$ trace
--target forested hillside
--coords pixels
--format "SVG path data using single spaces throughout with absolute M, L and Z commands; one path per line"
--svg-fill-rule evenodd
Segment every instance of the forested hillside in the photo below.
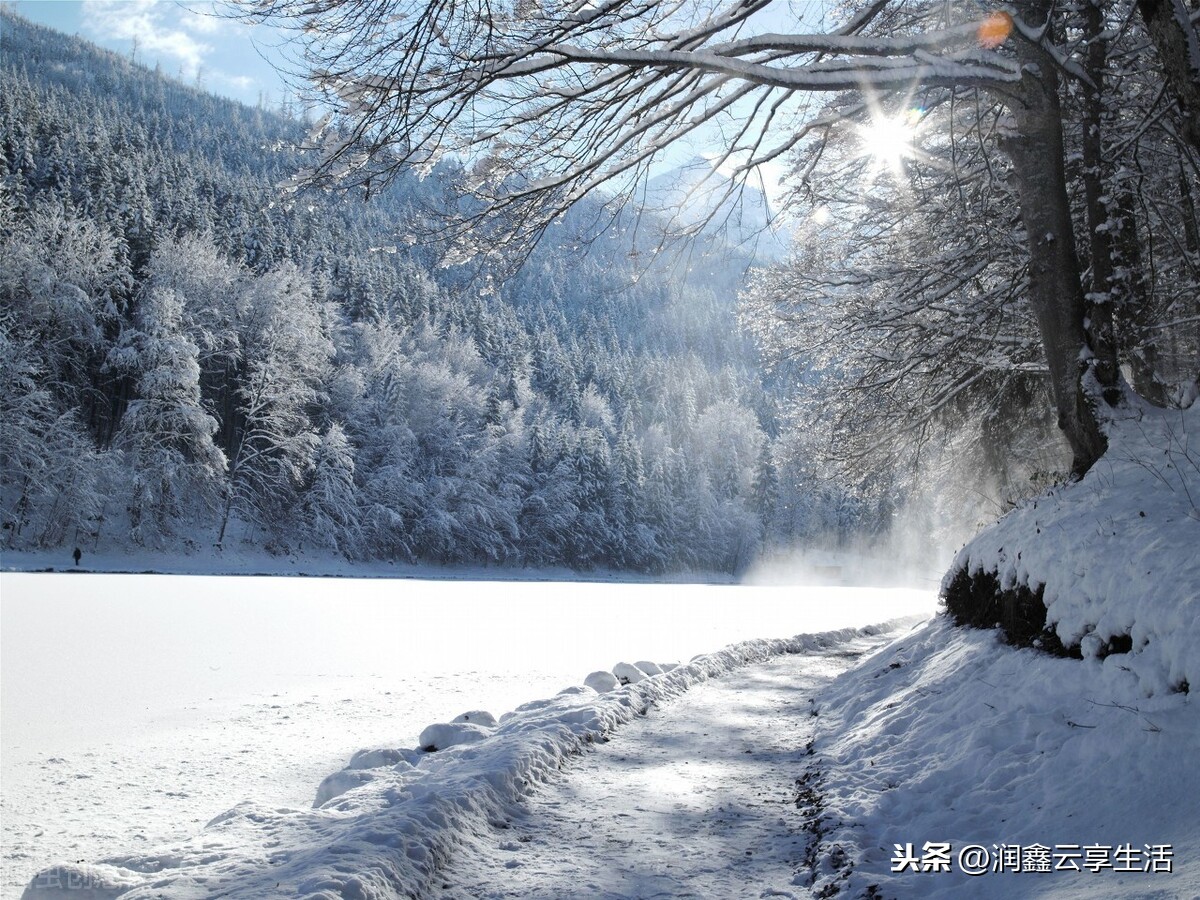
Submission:
M 763 387 L 754 351 L 734 321 L 735 293 L 748 262 L 710 244 L 662 254 L 652 266 L 628 215 L 606 229 L 588 224 L 588 208 L 548 235 L 517 278 L 502 280 L 483 269 L 441 265 L 438 248 L 416 239 L 437 207 L 454 201 L 456 169 L 444 165 L 424 180 L 406 176 L 373 198 L 280 189 L 303 165 L 304 124 L 207 95 L 83 42 L 4 13 L 0 84 L 0 393 L 3 547 L 136 546 L 172 551 L 238 546 L 383 559 L 666 570 L 687 567 L 736 570 L 769 542 L 851 526 L 862 513 L 844 492 L 810 482 L 800 454 L 781 465 L 773 398 Z

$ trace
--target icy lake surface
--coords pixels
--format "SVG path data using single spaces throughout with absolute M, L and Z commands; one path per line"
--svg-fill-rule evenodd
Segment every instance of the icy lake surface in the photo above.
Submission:
M 0 579 L 0 810 L 3 821 L 3 875 L 0 896 L 16 898 L 35 871 L 57 860 L 92 860 L 194 834 L 209 820 L 246 798 L 286 806 L 308 806 L 322 777 L 341 767 L 353 752 L 367 746 L 415 747 L 422 727 L 476 708 L 499 714 L 525 701 L 549 695 L 621 660 L 681 661 L 740 640 L 863 625 L 934 608 L 933 591 L 882 588 L 535 582 L 494 582 L 6 573 Z

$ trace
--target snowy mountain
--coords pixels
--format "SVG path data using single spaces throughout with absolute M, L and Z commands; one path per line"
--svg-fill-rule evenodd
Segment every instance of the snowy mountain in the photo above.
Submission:
M 788 240 L 775 218 L 765 193 L 751 183 L 738 184 L 718 171 L 704 157 L 695 157 L 685 164 L 655 176 L 647 181 L 643 207 L 666 221 L 668 231 L 697 232 L 716 239 L 729 247 L 750 255 L 760 262 L 770 262 L 780 258 L 787 252 Z

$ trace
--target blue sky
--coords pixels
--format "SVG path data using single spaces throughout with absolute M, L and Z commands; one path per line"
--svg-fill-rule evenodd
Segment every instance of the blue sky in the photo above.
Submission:
M 267 59 L 279 60 L 279 33 L 215 15 L 213 10 L 220 5 L 207 0 L 179 3 L 162 0 L 19 0 L 10 6 L 27 18 L 72 35 L 76 35 L 128 56 L 135 53 L 137 61 L 152 68 L 159 64 L 163 71 L 194 85 L 198 80 L 205 89 L 252 105 L 262 96 L 270 105 L 277 106 L 289 90 Z

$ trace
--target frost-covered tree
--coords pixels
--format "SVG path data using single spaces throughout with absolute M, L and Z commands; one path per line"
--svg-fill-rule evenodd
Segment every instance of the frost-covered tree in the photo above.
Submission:
M 430 211 L 461 205 L 454 180 L 465 174 L 463 161 L 438 166 L 423 182 L 403 174 L 390 188 L 375 184 L 370 205 L 303 188 L 280 201 L 275 187 L 303 163 L 303 127 L 202 93 L 0 9 L 6 44 L 0 62 L 0 317 L 4 335 L 0 499 L 11 547 L 91 539 L 128 540 L 127 515 L 142 542 L 171 548 L 195 534 L 368 558 L 628 567 L 729 566 L 757 532 L 749 497 L 724 495 L 737 478 L 703 446 L 705 412 L 726 403 L 773 431 L 751 347 L 736 331 L 733 282 L 708 263 L 689 273 L 665 260 L 648 266 L 630 216 L 605 231 L 595 203 L 577 207 L 567 225 L 547 231 L 519 276 L 501 283 L 495 266 L 446 266 L 439 250 L 406 239 L 435 225 Z M 591 254 L 581 257 L 580 231 L 591 239 Z
M 1 392 L 0 493 L 6 537 L 10 546 L 53 545 L 69 537 L 82 540 L 93 532 L 104 507 L 104 477 L 108 469 L 92 441 L 110 438 L 114 411 L 100 387 L 107 380 L 102 369 L 119 301 L 131 282 L 111 232 L 53 199 L 16 216 L 9 206 L 0 229 L 0 368 Z
M 98 482 L 102 467 L 98 457 L 74 411 L 59 412 L 52 393 L 44 388 L 45 373 L 37 344 L 14 328 L 10 314 L 0 314 L 0 451 L 0 518 L 4 531 L 3 540 L 10 548 L 34 545 L 53 546 L 69 536 L 78 539 L 93 532 L 92 521 L 100 514 L 105 502 Z
M 807 421 L 831 420 L 833 439 L 808 448 L 865 477 L 901 459 L 907 468 L 935 458 L 951 443 L 981 467 L 974 479 L 998 496 L 1030 490 L 1030 478 L 1060 470 L 1044 397 L 1047 367 L 1029 297 L 1020 200 L 1003 146 L 1005 105 L 972 89 L 905 111 L 911 127 L 892 136 L 891 159 L 870 147 L 881 136 L 870 131 L 830 134 L 799 160 L 809 174 L 805 194 L 812 207 L 791 260 L 759 274 L 747 296 L 744 320 L 792 377 Z M 1196 374 L 1197 344 L 1185 320 L 1196 292 L 1196 257 L 1186 244 L 1195 219 L 1187 201 L 1197 162 L 1178 140 L 1159 74 L 1140 59 L 1147 43 L 1131 3 L 1075 4 L 1059 18 L 1066 31 L 1084 37 L 1072 45 L 1080 79 L 1064 86 L 1063 109 L 1067 186 L 1093 337 L 1128 372 L 1137 391 L 1159 405 L 1185 393 Z M 987 500 L 993 513 L 1004 508 L 1002 501 Z
M 219 427 L 214 439 L 224 453 L 235 451 L 238 422 L 239 389 L 246 373 L 242 313 L 249 278 L 246 270 L 218 252 L 209 233 L 197 234 L 188 233 L 175 240 L 161 240 L 141 272 L 143 284 L 171 291 L 182 301 L 183 330 L 196 346 L 204 407 L 217 419 Z
M 351 555 L 361 550 L 361 528 L 355 481 L 355 452 L 340 424 L 333 422 L 323 433 L 313 453 L 311 472 L 302 494 L 299 530 L 302 539 L 320 548 L 331 549 L 344 555 Z
M 410 525 L 423 501 L 423 485 L 418 475 L 414 436 L 400 411 L 405 389 L 406 369 L 404 335 L 387 321 L 359 323 L 348 332 L 343 351 L 346 359 L 332 390 L 345 414 L 347 435 L 357 447 L 356 474 L 364 544 L 372 553 L 388 558 L 412 559 L 414 554 Z
M 244 373 L 239 379 L 232 442 L 229 451 L 229 485 L 217 537 L 222 543 L 231 517 L 235 512 L 252 524 L 269 528 L 287 522 L 298 491 L 310 475 L 314 454 L 322 439 L 313 418 L 319 406 L 334 347 L 329 337 L 329 318 L 313 296 L 311 281 L 294 264 L 286 263 L 247 284 L 238 302 Z
M 845 485 L 861 487 L 883 469 L 913 470 L 931 446 L 946 446 L 951 435 L 974 434 L 974 442 L 956 441 L 956 448 L 987 469 L 1005 468 L 1010 456 L 1020 469 L 1022 434 L 1036 442 L 1057 444 L 1044 422 L 1046 368 L 1036 325 L 1026 297 L 1027 279 L 1017 206 L 1004 160 L 995 156 L 996 105 L 949 103 L 920 113 L 920 154 L 888 160 L 864 152 L 858 135 L 831 136 L 822 143 L 823 173 L 809 181 L 813 211 L 800 226 L 794 252 L 783 263 L 757 272 L 743 298 L 742 321 L 757 336 L 769 362 L 792 383 L 793 414 L 802 430 L 804 464 L 833 462 Z
M 115 395 L 102 368 L 110 342 L 119 329 L 119 317 L 133 280 L 113 232 L 91 219 L 54 202 L 40 205 L 21 226 L 0 239 L 0 297 L 11 314 L 11 325 L 15 333 L 30 338 L 40 345 L 44 386 L 49 387 L 57 401 L 78 408 L 100 443 L 110 442 L 121 413 L 123 399 Z
M 171 521 L 204 509 L 215 501 L 226 469 L 226 458 L 213 441 L 218 422 L 202 407 L 199 378 L 198 347 L 184 332 L 183 301 L 170 287 L 151 286 L 139 299 L 135 326 L 127 330 L 109 356 L 109 368 L 130 375 L 136 386 L 136 399 L 131 402 L 123 418 L 118 444 L 126 453 L 131 466 L 132 495 L 128 507 L 133 538 L 137 543 L 152 544 L 171 531 Z
M 541 421 L 533 423 L 529 430 L 527 468 L 529 472 L 528 487 L 519 512 L 518 525 L 526 558 L 533 564 L 553 564 L 566 558 L 567 540 L 579 513 L 573 466 L 557 449 L 557 423 Z

